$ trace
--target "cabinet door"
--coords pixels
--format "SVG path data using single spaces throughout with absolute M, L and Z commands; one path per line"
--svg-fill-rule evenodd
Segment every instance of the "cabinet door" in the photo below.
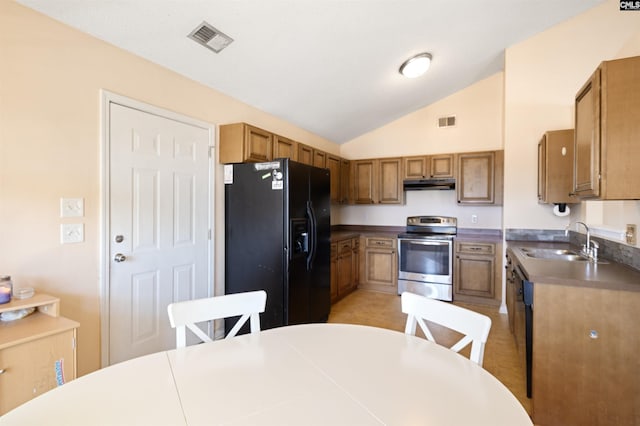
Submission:
M 639 425 L 640 382 L 638 378 L 640 338 L 635 320 L 640 302 L 640 292 L 557 285 L 535 282 L 534 288 L 533 331 L 533 421 L 540 425 Z
M 538 199 L 540 203 L 572 203 L 579 202 L 579 199 L 570 195 L 573 191 L 573 169 L 574 133 L 573 129 L 568 129 L 564 130 L 549 131 L 544 134 L 538 145 Z
M 377 164 L 377 160 L 356 160 L 352 161 L 353 194 L 354 202 L 357 204 L 373 204 L 377 202 L 376 189 L 377 191 L 377 174 L 376 170 Z
M 495 293 L 495 260 L 493 256 L 479 256 L 467 254 L 457 254 L 455 261 L 455 292 L 458 294 L 488 298 L 493 300 Z
M 360 243 L 360 239 L 357 237 L 352 239 L 352 254 L 353 252 L 352 261 L 352 283 L 354 290 L 358 286 L 359 282 L 359 262 L 360 264 L 359 257 L 360 253 L 359 249 Z
M 395 252 L 390 250 L 369 248 L 365 250 L 365 279 L 368 284 L 381 285 L 389 288 L 389 292 L 397 291 L 396 284 L 397 280 Z
M 297 161 L 301 163 L 309 165 L 313 165 L 313 148 L 298 142 L 298 148 Z
M 595 197 L 599 196 L 600 132 L 600 72 L 599 68 L 577 94 L 575 102 L 575 134 L 574 157 L 575 162 L 574 173 L 574 193 L 581 197 Z
M 515 266 L 509 256 L 507 256 L 506 277 L 506 304 L 509 322 L 509 326 L 511 333 L 514 333 L 515 306 L 516 296 L 517 295 L 515 281 L 516 276 L 514 270 Z
M 455 158 L 454 154 L 443 154 L 441 155 L 434 155 L 429 157 L 429 176 L 436 178 L 451 178 L 455 177 Z
M 382 204 L 401 204 L 403 201 L 404 192 L 402 182 L 402 158 L 384 158 L 378 160 L 379 174 L 379 189 L 378 202 Z
M 397 294 L 397 269 L 396 240 L 391 238 L 387 238 L 367 237 L 364 252 L 364 261 L 361 287 L 365 288 Z
M 324 152 L 319 150 L 314 149 L 313 152 L 313 166 L 321 168 L 325 168 L 326 166 L 326 157 L 328 155 Z
M 538 202 L 545 203 L 547 198 L 546 193 L 546 174 L 547 170 L 546 163 L 546 146 L 547 138 L 545 133 L 542 138 L 538 145 L 538 185 L 537 183 L 538 191 Z
M 247 160 L 259 162 L 270 161 L 272 158 L 272 135 L 268 132 L 252 126 L 246 125 L 245 130 L 245 149 Z
M 337 265 L 338 295 L 340 298 L 348 293 L 352 290 L 353 275 L 352 277 L 352 253 L 351 240 L 339 242 Z
M 350 197 L 351 193 L 350 186 L 351 182 L 350 175 L 350 168 L 351 166 L 349 160 L 341 159 L 340 176 L 340 203 L 345 204 L 350 202 Z
M 427 177 L 428 173 L 428 157 L 424 156 L 418 156 L 414 157 L 404 157 L 404 179 L 422 179 Z
M 458 155 L 458 174 L 457 191 L 458 203 L 465 204 L 498 204 L 502 202 L 497 198 L 496 159 L 496 152 L 493 151 L 489 152 L 467 153 Z
M 76 376 L 75 343 L 75 330 L 68 330 L 63 332 L 9 347 L 0 350 L 0 368 L 5 370 L 0 376 L 0 415 L 37 396 L 58 386 L 58 382 L 63 377 L 65 381 L 73 380 Z M 57 365 L 62 367 L 63 376 L 59 375 L 56 369 Z
M 341 182 L 341 158 L 330 155 L 327 155 L 326 162 L 326 167 L 330 172 L 330 198 L 332 203 L 340 203 L 341 197 L 340 198 Z
M 277 135 L 273 135 L 273 154 L 272 158 L 288 158 L 295 161 L 297 160 L 297 149 L 296 142 L 287 138 Z
M 338 298 L 338 284 L 337 253 L 337 243 L 331 243 L 330 269 L 331 273 L 330 282 L 330 299 L 333 304 Z

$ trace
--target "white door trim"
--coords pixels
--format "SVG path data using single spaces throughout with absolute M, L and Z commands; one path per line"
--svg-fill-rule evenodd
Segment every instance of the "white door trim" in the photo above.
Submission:
M 210 235 L 208 245 L 208 296 L 214 296 L 214 233 L 215 215 L 214 204 L 215 178 L 214 165 L 215 129 L 214 125 L 117 94 L 102 89 L 100 93 L 101 111 L 100 133 L 101 137 L 100 162 L 101 169 L 100 186 L 100 198 L 101 202 L 100 213 L 99 262 L 100 272 L 99 283 L 100 287 L 101 367 L 110 366 L 109 357 L 110 349 L 109 345 L 110 313 L 109 299 L 110 291 L 110 272 L 109 268 L 110 242 L 110 165 L 109 161 L 110 145 L 110 110 L 109 105 L 113 103 L 156 115 L 201 128 L 208 131 L 209 158 L 209 218 L 208 223 Z

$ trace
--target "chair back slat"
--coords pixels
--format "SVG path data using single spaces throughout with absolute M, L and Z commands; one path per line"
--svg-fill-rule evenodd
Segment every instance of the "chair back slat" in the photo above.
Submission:
M 176 329 L 176 347 L 186 347 L 186 330 L 188 329 L 204 342 L 210 342 L 211 339 L 196 323 L 239 316 L 241 316 L 226 337 L 234 337 L 243 325 L 249 320 L 251 333 L 260 332 L 260 321 L 259 314 L 264 312 L 266 303 L 266 292 L 261 290 L 185 301 L 172 303 L 167 308 L 171 326 Z
M 452 304 L 432 299 L 405 291 L 401 296 L 402 312 L 408 315 L 404 333 L 414 335 L 418 324 L 428 340 L 437 343 L 425 321 L 436 323 L 463 334 L 463 338 L 453 345 L 450 349 L 456 352 L 471 344 L 470 359 L 482 367 L 484 354 L 484 348 L 487 341 L 491 326 L 491 319 L 486 316 Z

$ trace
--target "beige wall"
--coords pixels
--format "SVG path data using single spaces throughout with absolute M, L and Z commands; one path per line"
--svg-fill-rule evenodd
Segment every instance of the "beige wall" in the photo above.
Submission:
M 361 158 L 404 156 L 487 150 L 498 150 L 503 148 L 502 126 L 503 109 L 503 73 L 498 73 L 450 96 L 342 145 L 340 153 L 344 157 L 352 159 Z M 457 204 L 455 191 L 411 191 L 406 193 L 405 206 L 366 206 L 362 205 L 342 207 L 338 221 L 342 224 L 359 224 L 364 223 L 383 226 L 405 226 L 407 216 L 418 215 L 440 215 L 457 217 L 459 226 L 463 227 L 500 229 L 502 225 L 502 207 L 462 207 Z M 456 115 L 456 126 L 441 128 L 437 126 L 438 117 Z M 478 217 L 478 223 L 471 223 L 472 214 Z
M 213 124 L 245 121 L 336 154 L 339 146 L 133 55 L 70 28 L 11 1 L 2 0 L 0 8 L 0 274 L 11 274 L 17 286 L 27 286 L 62 297 L 62 314 L 80 322 L 78 358 L 79 374 L 85 374 L 100 367 L 100 279 L 99 264 L 101 196 L 100 171 L 100 90 L 104 89 Z M 59 240 L 59 224 L 72 222 L 59 217 L 59 197 L 82 197 L 85 201 L 85 215 L 81 220 L 85 227 L 84 243 L 60 245 Z M 223 285 L 223 197 L 221 171 L 218 166 L 216 185 L 216 255 L 217 259 L 216 286 Z
M 552 206 L 537 204 L 537 144 L 542 134 L 548 130 L 573 128 L 573 103 L 576 93 L 589 77 L 601 61 L 630 56 L 640 55 L 640 13 L 619 11 L 619 1 L 609 1 L 575 18 L 554 27 L 506 50 L 505 58 L 505 189 L 504 220 L 505 228 L 562 229 L 571 221 L 584 220 L 590 225 L 602 225 L 619 228 L 624 223 L 640 223 L 640 206 L 637 201 L 617 202 L 588 202 L 592 207 L 572 205 L 570 217 L 557 217 L 552 214 Z

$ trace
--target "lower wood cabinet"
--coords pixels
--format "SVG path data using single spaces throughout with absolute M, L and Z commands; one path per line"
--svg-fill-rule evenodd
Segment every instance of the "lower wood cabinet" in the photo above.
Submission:
M 43 294 L 37 294 L 30 299 L 16 300 L 0 306 L 0 313 L 33 307 L 38 309 L 27 317 L 9 322 L 0 322 L 0 415 L 45 392 L 76 378 L 76 329 L 80 325 L 76 322 L 59 316 L 59 299 Z
M 359 273 L 359 236 L 336 241 L 331 244 L 331 301 L 333 303 L 347 295 L 357 288 Z
M 584 285 L 564 285 L 535 282 L 533 293 L 533 390 L 533 421 L 538 425 L 640 425 L 640 381 L 638 376 L 640 369 L 640 335 L 637 328 L 637 314 L 640 303 L 640 292 L 588 287 Z
M 500 257 L 496 254 L 501 251 L 501 244 L 493 242 L 485 242 L 457 240 L 455 244 L 454 273 L 454 300 L 499 306 L 501 299 L 501 266 Z
M 398 275 L 397 254 L 397 238 L 374 236 L 362 236 L 364 243 L 364 251 L 362 255 L 362 260 L 359 288 L 374 290 L 388 293 L 397 294 L 397 279 Z

